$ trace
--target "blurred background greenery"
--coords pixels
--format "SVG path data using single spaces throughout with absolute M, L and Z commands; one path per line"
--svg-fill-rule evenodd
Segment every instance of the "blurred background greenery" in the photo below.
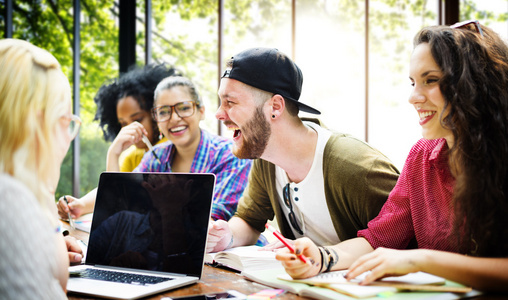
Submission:
M 350 133 L 367 140 L 386 154 L 401 168 L 411 145 L 421 136 L 415 115 L 407 103 L 409 84 L 406 70 L 412 46 L 412 37 L 421 26 L 438 24 L 438 5 L 441 0 L 246 0 L 152 0 L 152 62 L 167 62 L 179 69 L 195 82 L 205 103 L 207 116 L 201 127 L 217 134 L 219 126 L 214 116 L 218 103 L 216 93 L 219 80 L 218 36 L 220 30 L 222 36 L 223 60 L 248 47 L 260 46 L 275 47 L 293 57 L 304 73 L 304 87 L 301 100 L 323 111 L 321 116 L 326 126 Z M 108 146 L 94 117 L 96 108 L 93 97 L 103 83 L 119 75 L 119 1 L 81 0 L 80 63 L 80 113 L 83 123 L 80 133 L 80 188 L 79 197 L 96 187 L 100 173 L 105 170 L 105 163 Z M 55 54 L 72 85 L 73 0 L 14 0 L 13 5 L 13 37 L 29 41 Z M 475 19 L 495 29 L 506 38 L 508 34 L 508 0 L 460 0 L 460 20 Z M 138 66 L 145 64 L 145 1 L 137 1 L 136 57 Z M 65 194 L 72 194 L 72 148 L 65 158 L 56 197 Z M 0 0 L 0 35 L 5 36 L 5 0 Z M 222 6 L 223 25 L 219 29 L 218 16 L 220 2 Z M 366 15 L 369 23 L 367 44 L 365 23 Z M 292 37 L 292 24 L 295 20 L 295 38 Z M 366 97 L 370 100 L 366 110 Z

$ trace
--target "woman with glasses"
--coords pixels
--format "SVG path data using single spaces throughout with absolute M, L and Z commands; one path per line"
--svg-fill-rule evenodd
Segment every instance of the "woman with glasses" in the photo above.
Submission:
M 508 170 L 508 48 L 506 42 L 490 29 L 473 20 L 450 26 L 437 26 L 424 28 L 416 35 L 409 70 L 409 76 L 413 89 L 409 99 L 418 114 L 423 136 L 410 151 L 400 178 L 378 216 L 368 223 L 368 228 L 358 231 L 358 237 L 329 247 L 317 247 L 308 239 L 296 240 L 295 249 L 314 260 L 315 264 L 304 264 L 286 249 L 276 255 L 293 278 L 309 277 L 325 271 L 349 268 L 346 278 L 350 280 L 367 271 L 371 271 L 361 283 L 368 284 L 382 277 L 423 271 L 485 291 L 508 291 Z
M 190 80 L 184 77 L 168 77 L 160 82 L 154 92 L 154 107 L 152 111 L 153 118 L 157 123 L 159 130 L 169 141 L 165 143 L 155 146 L 152 152 L 147 153 L 135 171 L 146 172 L 175 172 L 212 173 L 216 174 L 216 185 L 214 193 L 214 202 L 211 215 L 213 220 L 229 220 L 236 210 L 237 203 L 246 185 L 252 161 L 239 159 L 231 153 L 232 143 L 229 139 L 212 134 L 200 128 L 199 123 L 205 116 L 205 109 L 194 85 Z
M 60 167 L 71 142 L 78 133 L 80 122 L 79 118 L 71 114 L 71 95 L 69 83 L 56 59 L 49 53 L 25 41 L 13 39 L 2 39 L 0 43 L 0 193 L 0 290 L 0 298 L 11 299 L 66 299 L 69 259 L 74 258 L 81 262 L 80 249 L 76 242 L 63 237 L 54 202 L 55 191 L 60 177 Z M 76 252 L 68 255 L 67 250 Z
M 113 171 L 132 172 L 140 162 L 148 147 L 147 143 L 143 141 L 143 137 L 149 142 L 149 146 L 168 141 L 160 135 L 156 122 L 152 119 L 151 112 L 153 105 L 153 94 L 158 83 L 163 79 L 169 76 L 179 75 L 175 69 L 165 64 L 155 64 L 133 69 L 116 79 L 101 86 L 94 99 L 97 106 L 97 111 L 95 117 L 103 131 L 105 140 L 112 142 L 108 150 L 106 164 L 106 171 Z M 85 213 L 92 212 L 96 197 L 97 189 L 96 188 L 78 200 L 69 195 L 59 198 L 58 207 L 61 217 L 66 219 L 69 211 L 76 218 Z
M 157 129 L 168 141 L 154 146 L 152 151 L 147 152 L 134 172 L 173 172 L 212 173 L 216 174 L 216 184 L 211 216 L 215 220 L 229 220 L 236 210 L 237 203 L 242 194 L 246 184 L 251 165 L 251 161 L 236 158 L 231 152 L 232 142 L 228 139 L 210 133 L 200 128 L 199 122 L 205 118 L 205 109 L 194 85 L 188 78 L 177 76 L 169 76 L 161 81 L 157 86 L 154 93 L 154 106 L 152 110 L 152 117 L 157 123 Z M 70 201 L 67 207 L 63 198 L 58 202 L 59 213 L 62 218 L 67 218 L 68 206 L 74 219 L 84 214 L 93 212 L 96 196 L 96 189 L 77 201 L 69 195 L 65 197 Z M 136 140 L 135 131 L 132 137 L 126 140 Z M 264 238 L 261 243 L 265 242 Z

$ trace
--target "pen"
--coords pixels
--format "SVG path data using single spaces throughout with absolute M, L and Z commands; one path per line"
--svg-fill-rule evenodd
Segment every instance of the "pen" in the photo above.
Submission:
M 75 229 L 74 221 L 73 220 L 70 213 L 70 209 L 68 206 L 68 217 L 69 223 L 72 229 Z M 64 194 L 64 198 L 63 196 L 65 203 L 66 201 L 67 207 L 68 205 L 68 201 L 65 195 Z
M 142 137 L 142 141 L 145 143 L 149 150 L 150 151 L 151 151 L 154 156 L 160 164 L 162 164 L 160 160 L 153 149 L 153 147 L 149 140 L 148 139 L 144 134 Z
M 274 234 L 276 238 L 280 240 L 291 252 L 295 253 L 295 250 L 293 246 L 287 242 L 280 232 L 277 231 L 274 227 L 267 223 L 266 222 L 265 227 Z M 308 263 L 308 261 L 306 257 L 302 254 L 301 254 L 297 256 L 302 262 L 307 263 Z

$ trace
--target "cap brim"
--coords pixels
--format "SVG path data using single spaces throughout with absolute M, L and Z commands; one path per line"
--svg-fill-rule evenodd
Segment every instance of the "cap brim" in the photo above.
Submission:
M 320 115 L 321 113 L 320 111 L 309 106 L 301 102 L 288 97 L 285 97 L 295 103 L 299 108 L 300 111 L 302 111 L 313 114 Z
M 227 69 L 221 78 L 227 78 L 240 81 L 241 82 L 259 89 L 264 90 L 263 88 L 258 86 L 256 82 L 251 82 L 248 78 L 244 78 L 235 74 L 236 75 L 232 75 L 231 69 Z M 320 111 L 309 106 L 299 101 L 287 96 L 280 94 L 284 97 L 289 100 L 293 101 L 299 107 L 299 111 L 300 110 L 308 113 L 320 115 L 321 113 Z M 267 91 L 274 93 L 278 94 L 277 92 L 273 91 Z

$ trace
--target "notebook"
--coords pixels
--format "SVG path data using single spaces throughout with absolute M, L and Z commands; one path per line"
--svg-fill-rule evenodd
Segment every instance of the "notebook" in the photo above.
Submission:
M 262 247 L 255 245 L 251 245 L 247 246 L 243 246 L 230 248 L 217 253 L 207 253 L 205 256 L 205 263 L 217 267 L 223 267 L 234 270 L 238 272 L 259 270 L 262 269 L 280 269 L 282 266 L 280 261 L 276 260 L 274 251 L 268 251 L 262 250 Z
M 83 265 L 69 267 L 70 276 L 67 286 L 68 292 L 77 293 L 113 299 L 136 299 L 193 283 L 199 280 L 202 274 L 215 180 L 215 174 L 193 173 L 127 173 L 105 172 L 100 177 L 85 262 Z M 112 272 L 128 273 L 121 275 Z M 90 276 L 103 279 L 91 279 Z

